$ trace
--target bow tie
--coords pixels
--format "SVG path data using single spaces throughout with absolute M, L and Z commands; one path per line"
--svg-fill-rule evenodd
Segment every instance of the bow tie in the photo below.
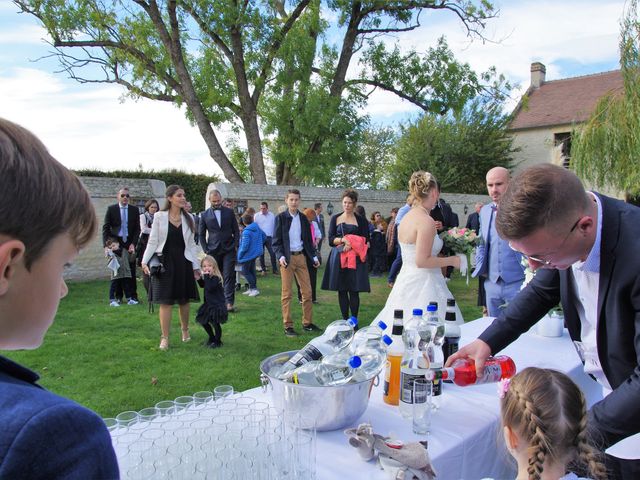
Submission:
M 221 210 L 221 206 L 216 206 L 218 207 L 212 207 L 211 206 L 212 210 L 216 211 L 216 210 L 220 211 Z

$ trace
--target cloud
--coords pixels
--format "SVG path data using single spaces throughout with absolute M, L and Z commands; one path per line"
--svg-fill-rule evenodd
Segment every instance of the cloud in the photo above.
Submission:
M 22 125 L 37 134 L 56 158 L 70 168 L 136 169 L 140 163 L 144 169 L 178 168 L 193 172 L 213 174 L 221 174 L 220 170 L 210 157 L 204 141 L 196 128 L 190 126 L 182 111 L 169 104 L 147 100 L 132 100 L 120 101 L 123 90 L 113 85 L 79 87 L 72 83 L 63 81 L 60 77 L 34 69 L 20 68 L 12 70 L 9 75 L 0 76 L 0 90 L 7 95 L 0 106 L 0 116 Z M 224 145 L 231 132 L 227 131 L 218 132 L 220 144 Z

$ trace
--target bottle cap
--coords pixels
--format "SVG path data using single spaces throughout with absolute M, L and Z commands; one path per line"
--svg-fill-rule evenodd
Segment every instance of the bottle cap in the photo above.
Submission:
M 451 298 L 447 299 L 447 306 L 455 306 L 455 299 Z
M 437 310 L 437 306 L 432 304 L 429 304 L 427 308 L 427 312 L 436 312 Z
M 403 310 L 399 309 L 395 309 L 397 310 L 394 310 L 394 319 L 403 319 Z
M 354 326 L 358 325 L 358 321 L 357 317 L 353 316 L 352 315 L 349 319 L 353 324 Z
M 382 337 L 382 341 L 387 345 L 389 345 L 394 341 L 387 335 L 383 335 Z
M 356 355 L 355 355 L 351 357 L 350 356 L 349 363 L 348 361 L 350 367 L 353 368 L 357 368 L 361 366 L 362 362 L 360 357 Z
M 423 310 L 419 308 L 414 308 L 412 312 L 412 315 L 417 316 L 421 316 L 423 314 Z
M 380 329 L 385 330 L 387 329 L 387 324 L 382 321 L 378 321 L 378 323 L 377 324 Z

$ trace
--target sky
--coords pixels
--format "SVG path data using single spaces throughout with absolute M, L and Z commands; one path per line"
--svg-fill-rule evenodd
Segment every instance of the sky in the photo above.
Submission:
M 168 103 L 123 98 L 123 87 L 103 84 L 80 84 L 61 73 L 56 60 L 44 58 L 53 49 L 44 41 L 46 33 L 33 16 L 17 13 L 17 7 L 7 0 L 0 0 L 0 115 L 33 131 L 46 145 L 54 157 L 71 169 L 94 168 L 102 170 L 179 168 L 192 173 L 222 174 L 210 157 L 205 144 L 196 128 L 190 126 L 182 111 Z M 421 17 L 422 28 L 398 35 L 401 48 L 425 51 L 436 44 L 437 38 L 444 35 L 458 60 L 466 62 L 476 71 L 483 71 L 492 66 L 520 88 L 513 93 L 513 106 L 530 82 L 530 63 L 541 62 L 546 65 L 546 80 L 592 74 L 619 68 L 618 38 L 625 2 L 620 0 L 498 0 L 499 17 L 488 21 L 483 34 L 487 40 L 470 40 L 456 16 L 450 13 L 431 12 Z M 412 104 L 380 91 L 373 93 L 366 111 L 374 124 L 394 126 L 420 114 Z M 223 145 L 231 133 L 229 129 L 216 132 Z

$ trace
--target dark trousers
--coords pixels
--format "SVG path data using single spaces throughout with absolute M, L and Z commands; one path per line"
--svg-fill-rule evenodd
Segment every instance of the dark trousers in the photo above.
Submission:
M 395 282 L 395 280 L 402 266 L 402 261 L 401 248 L 398 242 L 397 248 L 397 252 L 396 257 L 391 266 L 388 277 L 388 282 L 391 283 Z
M 112 279 L 110 283 L 109 297 L 109 301 L 117 299 L 120 301 L 123 299 L 123 293 L 126 298 L 130 299 L 134 298 L 131 286 L 132 283 L 130 278 L 119 278 L 117 279 Z
M 274 274 L 279 272 L 276 265 L 276 261 L 275 254 L 272 247 L 272 237 L 267 236 L 265 239 L 264 246 L 267 250 L 269 254 L 270 258 L 272 271 Z M 263 252 L 260 258 L 260 264 L 262 271 L 266 271 L 265 265 L 265 261 L 264 248 Z
M 242 264 L 242 273 L 245 278 L 249 284 L 250 289 L 257 289 L 256 265 L 256 261 L 257 260 L 253 259 Z
M 227 304 L 233 305 L 235 300 L 235 275 L 236 253 L 233 251 L 218 254 L 209 252 L 209 254 L 213 256 L 217 263 L 223 277 L 223 283 L 225 295 L 225 299 Z
M 136 271 L 136 260 L 135 258 L 129 263 L 131 272 L 130 287 L 131 296 L 128 298 L 132 298 L 138 300 L 137 290 Z M 124 243 L 121 237 L 117 237 L 121 248 L 128 250 L 131 243 Z M 119 296 L 116 294 L 119 299 L 123 297 L 121 292 Z M 132 258 L 131 255 L 130 253 L 130 258 Z M 119 291 L 122 292 L 122 290 Z

